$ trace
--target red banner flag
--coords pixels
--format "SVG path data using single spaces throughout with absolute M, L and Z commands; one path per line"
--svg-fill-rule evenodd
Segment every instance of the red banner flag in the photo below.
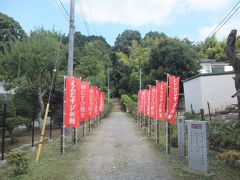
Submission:
M 145 90 L 145 116 L 149 117 L 150 111 L 150 107 L 149 109 L 150 105 L 150 101 L 149 90 Z
M 100 95 L 100 101 L 99 108 L 99 112 L 103 112 L 104 110 L 104 92 L 101 92 Z
M 69 77 L 65 79 L 65 90 L 64 109 L 64 124 L 66 127 L 73 128 L 78 127 L 80 124 L 80 92 L 81 80 L 73 77 Z
M 156 85 L 157 90 L 156 101 L 156 111 L 157 115 L 156 116 L 157 120 L 160 120 L 161 121 L 165 119 L 165 115 L 166 99 L 167 83 L 162 82 L 158 82 L 157 80 Z
M 87 121 L 89 118 L 88 114 L 89 100 L 89 94 L 90 82 L 82 82 L 80 88 L 80 120 L 82 120 Z
M 156 106 L 155 107 L 156 101 L 156 87 L 154 86 L 150 86 L 149 90 L 150 94 L 150 117 L 152 118 L 156 118 L 155 110 Z
M 179 84 L 180 78 L 178 77 L 173 76 L 169 76 L 168 78 L 169 84 L 169 92 L 168 103 L 167 116 L 166 120 L 170 123 L 173 124 L 175 119 L 176 119 L 176 112 L 178 103 L 179 93 Z
M 145 101 L 144 97 L 145 99 L 145 91 L 142 90 L 141 93 L 141 113 L 144 113 Z
M 100 89 L 96 87 L 95 101 L 94 112 L 95 116 L 98 116 L 99 114 L 99 108 L 100 94 Z
M 88 108 L 88 112 L 89 118 L 93 118 L 95 116 L 94 113 L 95 98 L 95 88 L 94 87 L 90 87 L 89 92 L 89 102 L 88 106 L 89 104 Z

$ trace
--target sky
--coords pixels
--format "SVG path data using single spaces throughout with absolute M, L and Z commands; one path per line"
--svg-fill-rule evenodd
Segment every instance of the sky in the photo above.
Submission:
M 143 38 L 148 31 L 155 31 L 162 32 L 171 37 L 177 37 L 181 39 L 186 38 L 193 42 L 203 41 L 234 6 L 239 0 L 75 0 L 76 5 L 75 18 L 75 29 L 85 35 L 100 35 L 104 37 L 110 45 L 113 45 L 117 36 L 127 29 L 138 30 L 141 34 Z M 68 34 L 69 28 L 69 24 L 63 9 L 59 3 L 59 0 L 0 0 L 0 11 L 18 21 L 24 30 L 28 33 L 37 28 L 43 27 L 49 30 L 53 29 L 62 33 Z M 240 29 L 240 9 L 216 35 L 216 37 L 220 40 L 227 37 L 231 29 Z M 61 0 L 61 1 L 69 13 L 70 5 L 70 0 Z

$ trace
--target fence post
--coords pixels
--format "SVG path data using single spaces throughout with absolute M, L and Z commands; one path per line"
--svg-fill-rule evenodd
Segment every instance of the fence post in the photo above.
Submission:
M 205 120 L 204 113 L 204 109 L 200 109 L 201 120 L 204 121 Z
M 207 102 L 209 114 L 210 121 L 211 119 L 211 113 L 210 108 L 210 104 L 211 103 Z

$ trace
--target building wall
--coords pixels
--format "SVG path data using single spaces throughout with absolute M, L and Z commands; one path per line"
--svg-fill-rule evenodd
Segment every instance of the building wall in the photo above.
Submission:
M 201 81 L 201 85 L 202 97 L 203 108 L 205 112 L 208 112 L 207 102 L 211 103 L 210 104 L 210 107 L 213 111 L 218 110 L 222 110 L 226 108 L 226 106 L 237 103 L 237 98 L 233 98 L 231 97 L 236 91 L 234 83 L 234 80 L 231 78 L 235 75 L 233 74 L 223 74 L 225 75 L 206 76 L 202 76 L 200 77 Z
M 208 109 L 207 102 L 211 103 L 210 104 L 211 111 L 213 112 L 217 110 L 221 110 L 225 109 L 226 106 L 237 103 L 237 99 L 235 98 L 231 98 L 231 97 L 236 91 L 234 83 L 234 80 L 231 78 L 235 75 L 233 74 L 221 74 L 223 75 L 218 75 L 200 76 L 185 82 L 184 83 L 184 90 L 185 102 L 186 110 L 187 112 L 191 112 L 191 104 L 193 105 L 193 109 L 195 112 L 199 112 L 201 108 L 203 108 L 205 113 L 208 113 Z
M 184 93 L 185 105 L 185 109 L 187 112 L 191 112 L 191 103 L 193 108 L 193 109 L 195 112 L 199 111 L 199 107 L 202 107 L 201 85 L 200 78 L 197 78 L 184 82 Z

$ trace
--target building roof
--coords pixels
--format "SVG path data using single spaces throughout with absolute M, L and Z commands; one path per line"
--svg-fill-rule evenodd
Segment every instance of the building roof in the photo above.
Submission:
M 201 58 L 200 63 L 208 63 L 216 65 L 217 64 L 223 64 L 227 65 L 230 63 L 226 62 L 223 62 L 217 61 L 214 59 L 202 59 Z
M 191 80 L 202 76 L 214 76 L 221 75 L 234 74 L 234 72 L 232 71 L 228 71 L 228 72 L 214 73 L 210 73 L 198 74 L 194 76 L 184 80 L 182 80 L 183 83 Z

